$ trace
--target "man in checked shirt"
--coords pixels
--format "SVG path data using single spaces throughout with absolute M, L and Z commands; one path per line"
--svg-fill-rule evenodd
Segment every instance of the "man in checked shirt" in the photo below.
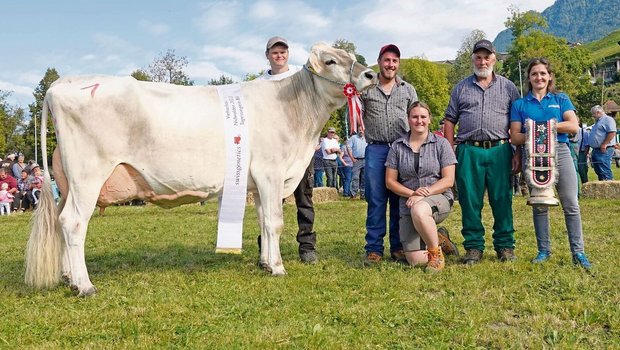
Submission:
M 400 50 L 396 45 L 391 44 L 381 47 L 377 62 L 380 70 L 378 76 L 378 84 L 374 87 L 363 92 L 361 96 L 363 103 L 364 114 L 365 134 L 368 145 L 365 151 L 365 165 L 364 169 L 365 185 L 365 198 L 368 203 L 366 225 L 365 265 L 373 265 L 382 261 L 384 246 L 384 238 L 387 229 L 386 216 L 387 206 L 389 202 L 389 231 L 390 251 L 392 259 L 396 261 L 406 261 L 399 235 L 399 196 L 388 190 L 385 183 L 386 161 L 390 144 L 408 131 L 407 113 L 408 109 L 418 98 L 414 87 L 397 76 L 400 62 Z
M 511 104 L 519 97 L 518 88 L 509 80 L 492 72 L 496 60 L 495 49 L 489 40 L 481 40 L 474 45 L 472 59 L 474 74 L 464 79 L 456 85 L 451 94 L 451 98 L 445 114 L 445 136 L 452 146 L 455 142 L 455 124 L 459 124 L 456 153 L 458 162 L 456 169 L 456 179 L 459 201 L 462 212 L 462 232 L 466 254 L 462 262 L 469 265 L 477 263 L 482 259 L 485 246 L 485 233 L 481 215 L 485 191 L 487 192 L 494 219 L 493 232 L 493 244 L 499 261 L 512 261 L 516 259 L 514 252 L 514 231 L 512 209 L 511 170 L 520 169 L 520 158 L 513 156 L 508 134 Z

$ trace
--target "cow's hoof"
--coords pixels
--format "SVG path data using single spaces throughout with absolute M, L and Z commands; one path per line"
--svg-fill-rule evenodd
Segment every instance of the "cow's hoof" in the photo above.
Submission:
M 71 278 L 69 273 L 64 273 L 61 275 L 61 279 L 65 286 L 70 286 L 71 284 Z
M 270 266 L 265 262 L 258 261 L 258 267 L 264 271 L 267 272 L 272 273 L 272 270 Z
M 272 276 L 283 276 L 287 274 L 283 265 L 278 265 L 272 268 L 271 269 Z
M 83 289 L 85 290 L 80 290 L 78 286 L 76 285 L 71 285 L 71 289 L 73 293 L 79 297 L 86 297 L 94 295 L 97 291 L 95 287 L 91 285 L 90 287 Z

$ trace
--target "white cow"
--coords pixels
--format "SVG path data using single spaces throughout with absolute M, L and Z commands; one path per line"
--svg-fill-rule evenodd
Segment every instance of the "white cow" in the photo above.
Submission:
M 45 135 L 47 115 L 51 114 L 57 132 L 58 146 L 53 159 L 55 175 L 64 199 L 58 207 L 53 202 L 48 171 L 46 185 L 34 216 L 33 225 L 26 253 L 26 284 L 38 288 L 53 288 L 63 277 L 80 297 L 97 292 L 89 278 L 85 262 L 84 245 L 88 224 L 96 203 L 111 195 L 122 199 L 141 198 L 164 207 L 171 207 L 218 197 L 222 193 L 226 163 L 222 106 L 215 87 L 190 87 L 137 81 L 132 78 L 95 76 L 60 79 L 51 86 L 45 98 L 41 126 L 43 155 L 46 151 Z M 260 264 L 274 275 L 285 274 L 279 247 L 279 239 L 283 224 L 282 199 L 293 193 L 313 155 L 315 143 L 331 112 L 345 104 L 344 83 L 352 83 L 361 91 L 374 83 L 374 73 L 354 60 L 350 54 L 323 44 L 313 46 L 305 69 L 286 79 L 277 82 L 256 80 L 242 84 L 241 89 L 249 118 L 250 155 L 248 181 L 248 190 L 255 194 L 262 239 Z M 129 184 L 124 188 L 118 188 L 119 183 Z

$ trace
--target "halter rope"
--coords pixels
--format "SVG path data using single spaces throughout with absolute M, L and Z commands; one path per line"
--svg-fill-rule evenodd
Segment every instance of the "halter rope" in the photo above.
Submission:
M 343 86 L 343 93 L 347 99 L 347 112 L 349 119 L 349 123 L 351 126 L 351 135 L 358 131 L 364 131 L 365 127 L 364 126 L 362 115 L 361 101 L 360 94 L 353 83 L 352 76 L 353 67 L 357 61 L 353 60 L 349 72 L 349 82 L 340 82 L 321 75 L 306 64 L 304 64 L 303 68 L 312 74 L 320 78 L 335 84 Z

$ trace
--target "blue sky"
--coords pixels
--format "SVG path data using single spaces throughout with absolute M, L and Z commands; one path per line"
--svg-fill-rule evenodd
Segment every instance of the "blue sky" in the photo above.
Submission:
M 187 73 L 198 85 L 224 74 L 239 80 L 247 73 L 257 73 L 267 66 L 264 51 L 267 38 L 276 35 L 286 37 L 291 45 L 290 63 L 300 65 L 305 62 L 311 45 L 320 41 L 331 43 L 340 38 L 352 41 L 369 63 L 375 62 L 379 47 L 388 43 L 400 46 L 403 57 L 422 56 L 432 60 L 453 59 L 465 36 L 475 29 L 484 30 L 491 41 L 503 29 L 510 3 L 517 5 L 521 11 L 530 10 L 542 11 L 555 0 L 430 0 L 286 1 L 269 0 L 247 1 L 80 0 L 5 0 L 0 2 L 0 42 L 2 46 L 0 57 L 0 90 L 13 91 L 9 103 L 26 107 L 33 100 L 32 93 L 48 67 L 55 67 L 62 76 L 88 74 L 128 75 L 137 68 L 147 67 L 159 53 L 173 48 L 178 56 L 186 56 L 189 62 Z

